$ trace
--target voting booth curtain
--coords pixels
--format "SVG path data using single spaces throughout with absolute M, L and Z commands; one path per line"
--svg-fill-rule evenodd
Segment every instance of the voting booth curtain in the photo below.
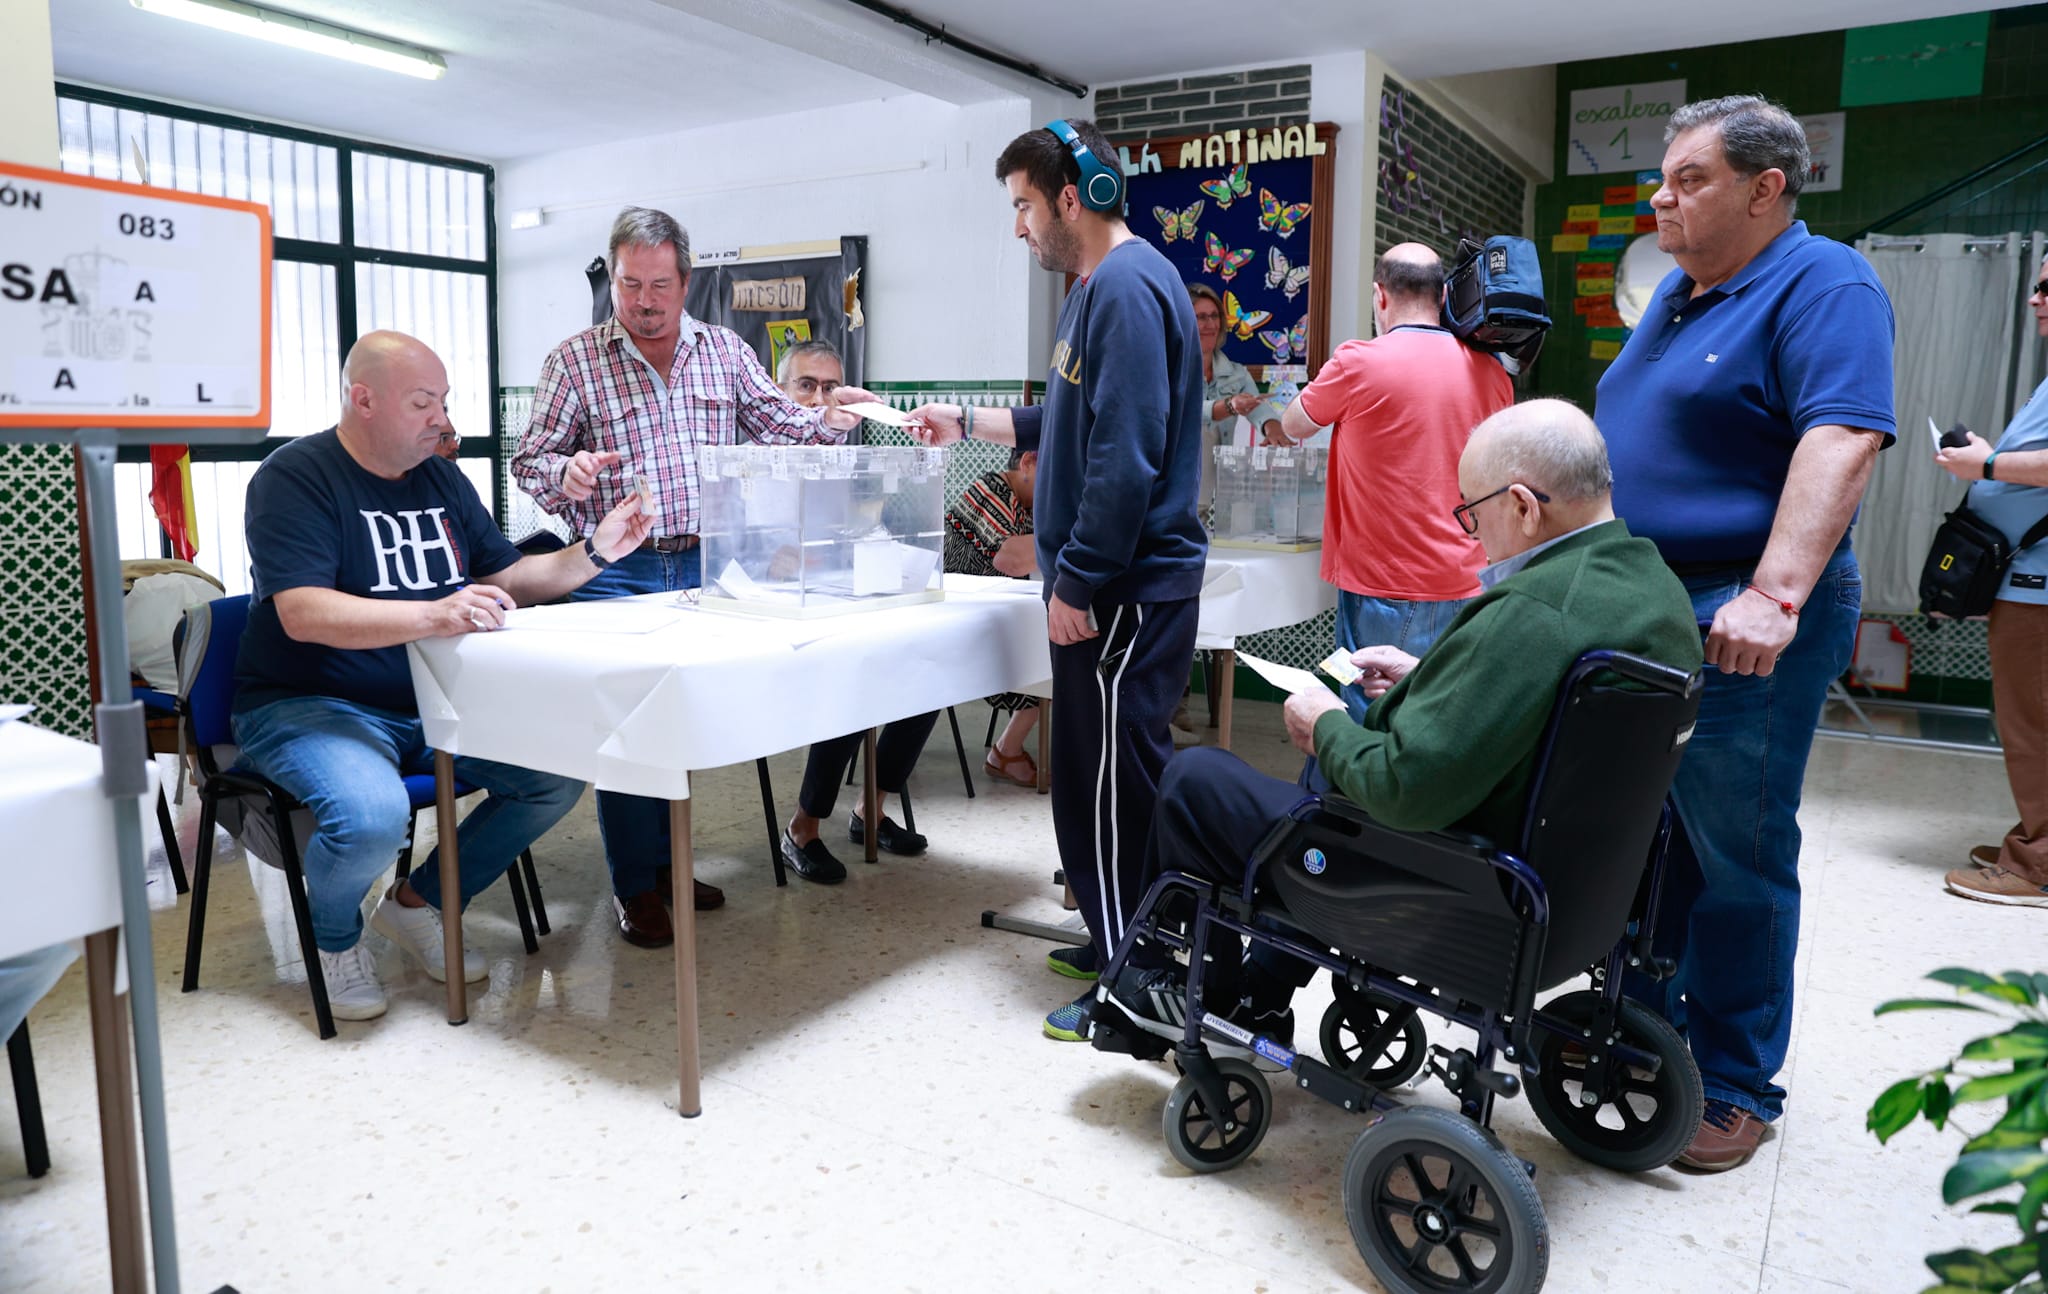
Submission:
M 1926 234 L 1907 238 L 1867 237 L 1857 246 L 1872 263 L 1891 300 L 1897 331 L 1893 358 L 1897 444 L 1880 455 L 1862 505 L 1854 543 L 1864 582 L 1863 604 L 1867 612 L 1911 613 L 1917 610 L 1919 572 L 1937 526 L 1968 488 L 1933 463 L 1929 419 L 1944 430 L 1958 421 L 1993 442 L 2039 378 L 2038 353 L 2024 299 L 2042 254 L 2043 235 Z

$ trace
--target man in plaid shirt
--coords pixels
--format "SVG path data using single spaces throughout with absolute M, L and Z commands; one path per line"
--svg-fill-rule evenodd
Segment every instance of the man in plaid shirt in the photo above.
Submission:
M 512 462 L 513 478 L 544 508 L 584 535 L 635 489 L 634 477 L 646 477 L 654 500 L 654 536 L 575 592 L 578 600 L 692 588 L 700 585 L 698 446 L 749 440 L 771 444 L 836 443 L 860 421 L 835 405 L 875 398 L 860 387 L 840 386 L 830 406 L 810 410 L 795 403 L 773 381 L 752 349 L 731 330 L 694 319 L 683 310 L 690 260 L 688 234 L 670 215 L 656 210 L 628 206 L 613 223 L 608 253 L 614 316 L 561 342 L 543 362 L 530 422 Z M 663 903 L 672 901 L 667 806 L 658 799 L 599 791 L 598 813 L 622 936 L 638 946 L 663 947 L 673 942 L 673 928 Z M 692 899 L 699 910 L 722 905 L 723 892 L 699 880 Z

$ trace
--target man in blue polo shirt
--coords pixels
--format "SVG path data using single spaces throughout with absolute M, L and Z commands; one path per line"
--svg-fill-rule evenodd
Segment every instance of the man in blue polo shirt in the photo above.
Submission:
M 1595 414 L 1613 452 L 1615 509 L 1635 534 L 1651 539 L 1690 592 L 1711 669 L 1696 732 L 1672 790 L 1685 831 L 1675 834 L 1657 939 L 1679 965 L 1674 979 L 1631 983 L 1629 993 L 1659 1008 L 1686 1033 L 1705 1081 L 1706 1113 L 1699 1135 L 1678 1162 L 1710 1172 L 1747 1162 L 1786 1096 L 1774 1081 L 1788 1050 L 1799 899 L 1797 816 L 1805 767 L 1828 685 L 1848 667 L 1860 605 L 1860 581 L 1848 533 L 1877 452 L 1892 440 L 1892 310 L 1872 268 L 1850 247 L 1812 234 L 1793 216 L 1810 157 L 1802 128 L 1783 108 L 1751 95 L 1686 104 L 1668 123 L 1662 185 L 1653 198 L 1659 245 L 1679 262 L 1599 387 Z

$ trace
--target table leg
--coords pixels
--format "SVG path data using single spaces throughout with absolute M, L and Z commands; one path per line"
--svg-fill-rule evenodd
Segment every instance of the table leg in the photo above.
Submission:
M 1234 693 L 1235 649 L 1217 649 L 1214 653 L 1216 668 L 1218 747 L 1227 750 L 1231 748 Z
M 678 1111 L 682 1118 L 695 1118 L 701 1113 L 699 1030 L 694 883 L 693 844 L 691 834 L 691 801 L 686 798 L 669 802 L 673 891 L 677 898 L 673 913 L 679 1083 Z
M 466 984 L 462 969 L 464 957 L 457 821 L 454 788 L 453 756 L 448 752 L 437 750 L 435 754 L 439 878 L 441 887 L 444 936 L 447 1016 L 450 1025 L 462 1025 L 467 1021 Z
M 864 857 L 866 862 L 875 863 L 878 859 L 878 839 L 881 819 L 876 764 L 877 743 L 875 730 L 871 728 L 863 736 L 862 765 L 864 776 L 863 787 Z
M 1037 757 L 1036 790 L 1039 795 L 1049 794 L 1049 754 L 1050 750 L 1049 731 L 1052 719 L 1052 707 L 1049 698 L 1040 702 L 1040 712 L 1037 727 Z
M 113 1290 L 120 1294 L 148 1290 L 142 1222 L 132 1061 L 125 998 L 115 993 L 119 932 L 110 930 L 86 936 L 87 982 L 97 1090 Z M 131 968 L 132 973 L 149 974 L 148 968 Z

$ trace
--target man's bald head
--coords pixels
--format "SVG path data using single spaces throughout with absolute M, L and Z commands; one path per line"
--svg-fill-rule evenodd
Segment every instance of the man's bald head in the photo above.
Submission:
M 1374 312 L 1381 332 L 1402 323 L 1436 323 L 1439 317 L 1445 282 L 1444 268 L 1437 252 L 1425 245 L 1411 242 L 1394 245 L 1380 256 L 1374 271 Z
M 431 349 L 415 338 L 393 331 L 377 331 L 364 335 L 352 346 L 342 370 L 343 396 L 340 427 L 345 442 L 363 465 L 387 477 L 404 473 L 435 452 L 437 441 L 448 426 L 446 410 L 448 382 L 444 365 Z
M 1605 500 L 1611 491 L 1612 477 L 1604 439 L 1592 419 L 1577 406 L 1565 400 L 1539 399 L 1510 406 L 1482 422 L 1469 439 L 1463 461 L 1471 465 L 1480 479 L 1499 482 L 1518 481 L 1562 504 L 1579 504 Z

